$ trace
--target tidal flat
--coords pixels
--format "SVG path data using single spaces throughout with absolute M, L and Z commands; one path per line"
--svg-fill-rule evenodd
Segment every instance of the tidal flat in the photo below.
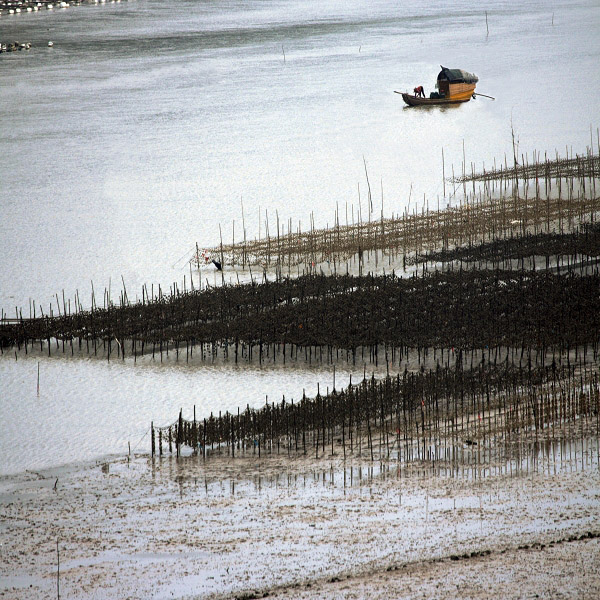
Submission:
M 583 438 L 569 445 L 538 448 L 522 454 L 519 464 L 445 466 L 423 463 L 401 468 L 393 461 L 371 462 L 357 457 L 344 462 L 339 454 L 321 458 L 272 456 L 234 458 L 216 455 L 205 461 L 199 456 L 150 458 L 142 456 L 6 477 L 0 481 L 1 534 L 0 596 L 4 598 L 55 598 L 58 584 L 64 598 L 347 598 L 422 597 L 451 598 L 596 597 L 600 588 L 600 577 L 595 566 L 600 555 L 600 473 L 597 439 Z

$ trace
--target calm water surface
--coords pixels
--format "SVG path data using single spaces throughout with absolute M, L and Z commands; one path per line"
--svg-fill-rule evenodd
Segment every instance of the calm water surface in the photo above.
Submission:
M 32 41 L 32 51 L 0 55 L 0 241 L 0 306 L 12 316 L 16 305 L 28 310 L 30 298 L 47 308 L 56 293 L 72 297 L 76 290 L 89 303 L 92 279 L 97 291 L 124 279 L 131 298 L 148 282 L 167 286 L 188 272 L 182 260 L 197 241 L 202 247 L 218 244 L 220 222 L 226 239 L 231 239 L 233 219 L 240 237 L 242 201 L 249 235 L 256 236 L 267 210 L 272 227 L 276 215 L 307 226 L 312 211 L 318 227 L 332 221 L 336 206 L 357 209 L 359 184 L 365 213 L 365 159 L 377 210 L 389 215 L 426 196 L 432 203 L 442 194 L 441 149 L 459 171 L 465 145 L 467 161 L 489 165 L 511 153 L 511 122 L 518 138 L 520 152 L 563 150 L 566 145 L 581 153 L 595 136 L 599 111 L 600 8 L 595 0 L 572 2 L 428 2 L 245 1 L 139 0 L 0 17 L 0 41 Z M 44 398 L 30 398 L 35 360 L 14 361 L 14 356 L 0 359 L 0 473 L 120 451 L 129 432 L 143 431 L 151 418 L 169 420 L 188 396 L 206 412 L 229 408 L 241 386 L 259 405 L 267 394 L 295 393 L 319 380 L 330 382 L 331 374 L 235 371 L 182 370 L 92 361 L 48 360 Z M 394 92 L 421 84 L 431 92 L 440 65 L 464 68 L 480 75 L 479 92 L 495 96 L 450 109 L 407 110 Z M 13 434 L 25 426 L 47 433 L 44 451 L 34 447 L 23 453 Z M 120 435 L 108 434 L 115 422 L 92 416 L 110 414 L 110 406 L 129 407 Z M 79 419 L 58 417 L 79 410 Z
M 90 358 L 80 359 L 19 356 L 16 362 L 14 356 L 0 358 L 0 379 L 5 387 L 2 400 L 2 426 L 0 438 L 0 474 L 94 459 L 107 454 L 128 453 L 128 442 L 134 452 L 150 452 L 150 422 L 160 427 L 175 422 L 181 408 L 185 418 L 192 419 L 195 406 L 197 418 L 208 417 L 211 413 L 243 411 L 246 407 L 259 408 L 267 402 L 300 400 L 304 389 L 309 397 L 316 395 L 319 383 L 321 393 L 333 387 L 333 373 L 329 368 L 318 366 L 310 368 L 277 365 L 268 367 L 223 365 L 187 366 L 184 361 L 164 363 L 147 358 L 136 364 L 128 358 L 125 362 Z M 335 375 L 337 388 L 348 386 L 351 370 L 338 367 Z M 362 377 L 362 369 L 354 369 L 353 382 Z M 37 393 L 38 362 L 40 371 L 40 394 Z

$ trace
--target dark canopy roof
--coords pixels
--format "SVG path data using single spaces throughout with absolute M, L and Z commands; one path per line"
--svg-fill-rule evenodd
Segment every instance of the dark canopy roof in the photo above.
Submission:
M 451 83 L 478 83 L 478 77 L 474 74 L 465 71 L 461 69 L 449 69 L 445 67 L 441 66 L 441 71 L 437 77 L 438 81 L 443 80 L 447 80 Z

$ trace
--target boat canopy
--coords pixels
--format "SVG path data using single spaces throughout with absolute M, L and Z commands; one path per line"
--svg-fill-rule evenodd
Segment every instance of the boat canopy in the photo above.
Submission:
M 478 83 L 478 77 L 474 74 L 465 71 L 461 69 L 451 69 L 441 66 L 442 71 L 438 74 L 437 81 L 447 80 L 451 83 Z

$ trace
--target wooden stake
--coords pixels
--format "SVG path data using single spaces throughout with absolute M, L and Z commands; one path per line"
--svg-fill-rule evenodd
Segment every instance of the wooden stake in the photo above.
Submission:
M 59 541 L 57 537 L 56 547 L 57 551 L 57 599 L 60 600 L 60 566 L 59 545 Z

